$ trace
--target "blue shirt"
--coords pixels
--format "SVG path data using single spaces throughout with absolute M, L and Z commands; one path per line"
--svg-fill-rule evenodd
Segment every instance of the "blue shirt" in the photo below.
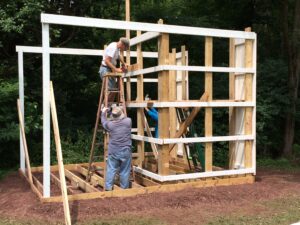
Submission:
M 150 108 L 147 112 L 147 113 L 151 118 L 152 119 L 156 122 L 155 127 L 155 136 L 153 137 L 158 138 L 158 111 L 154 108 Z

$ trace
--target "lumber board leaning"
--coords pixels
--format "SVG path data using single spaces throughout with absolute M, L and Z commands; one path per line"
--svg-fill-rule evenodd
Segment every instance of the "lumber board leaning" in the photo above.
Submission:
M 195 107 L 187 118 L 184 122 L 180 124 L 179 130 L 176 132 L 174 137 L 172 138 L 178 138 L 182 136 L 187 131 L 188 125 L 189 127 L 199 112 L 201 108 L 202 107 Z M 206 101 L 208 99 L 208 95 L 206 92 L 201 96 L 200 101 Z M 174 144 L 170 146 L 170 152 L 172 151 L 175 145 L 176 144 Z
M 29 156 L 28 151 L 26 138 L 24 125 L 23 116 L 21 110 L 20 104 L 20 100 L 18 98 L 17 103 L 18 114 L 19 120 L 19 124 L 21 132 L 21 136 L 22 140 L 24 153 L 26 162 L 27 171 L 29 180 L 32 185 L 33 183 L 32 174 L 31 169 Z
M 63 201 L 64 212 L 65 218 L 65 222 L 67 225 L 71 225 L 71 220 L 69 206 L 67 191 L 65 177 L 63 161 L 61 145 L 60 138 L 58 122 L 56 111 L 56 107 L 54 94 L 52 82 L 51 80 L 50 85 L 50 104 L 52 119 L 53 124 L 54 134 L 56 149 L 59 172 L 61 185 L 61 189 Z

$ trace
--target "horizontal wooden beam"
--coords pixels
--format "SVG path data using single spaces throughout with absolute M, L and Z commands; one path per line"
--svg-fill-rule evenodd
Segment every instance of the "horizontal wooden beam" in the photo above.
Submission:
M 246 169 L 229 170 L 219 171 L 211 171 L 207 172 L 191 173 L 187 174 L 171 175 L 165 175 L 167 176 L 159 175 L 157 174 L 143 169 L 138 167 L 134 167 L 134 171 L 141 174 L 149 177 L 160 182 L 173 181 L 185 180 L 194 179 L 204 178 L 213 177 L 229 176 L 234 175 L 249 174 L 253 174 L 256 170 L 252 168 Z
M 49 49 L 49 53 L 52 54 L 72 55 L 78 55 L 97 56 L 102 56 L 104 51 L 103 50 L 95 49 L 87 49 L 67 48 L 62 48 L 50 47 Z M 42 47 L 30 46 L 16 46 L 16 52 L 31 53 L 36 53 L 41 54 L 42 52 Z M 143 51 L 143 57 L 146 58 L 158 58 L 158 53 L 156 52 L 149 52 L 145 51 L 144 53 Z M 137 52 L 135 51 L 130 51 L 130 57 L 137 57 Z
M 127 103 L 126 106 L 130 108 L 140 108 L 153 107 L 157 108 L 172 107 L 183 107 L 181 108 L 190 107 L 255 107 L 255 102 L 233 101 L 214 101 L 204 102 L 197 100 L 190 100 L 188 101 L 177 101 L 165 102 L 163 101 L 159 102 L 155 101 L 147 102 L 134 102 L 132 101 Z
M 114 20 L 103 19 L 99 19 L 83 17 L 69 16 L 61 15 L 47 14 L 41 13 L 41 22 L 43 23 L 65 25 L 91 27 L 111 29 L 125 30 L 144 31 L 164 33 L 190 35 L 203 36 L 216 37 L 233 38 L 256 39 L 256 35 L 254 32 L 250 32 L 227 30 L 219 29 L 203 28 L 186 26 L 182 26 L 159 24 L 145 23 Z
M 111 197 L 125 197 L 134 196 L 142 194 L 148 194 L 158 192 L 168 192 L 166 193 L 182 190 L 186 188 L 197 188 L 215 186 L 223 186 L 243 184 L 247 184 L 254 183 L 254 176 L 248 175 L 250 176 L 230 177 L 219 179 L 199 180 L 190 182 L 182 183 L 170 184 L 156 185 L 140 188 L 125 189 L 117 190 L 102 192 L 87 193 L 72 195 L 68 196 L 69 201 L 82 200 Z M 44 198 L 41 199 L 42 202 L 61 202 L 62 198 L 59 196 L 56 197 Z
M 159 138 L 150 138 L 145 136 L 137 135 L 132 134 L 131 136 L 133 140 L 144 141 L 151 143 L 155 143 L 160 145 L 167 144 L 186 143 L 199 143 L 216 142 L 233 141 L 237 141 L 254 140 L 254 135 L 244 135 L 224 136 L 219 136 L 205 137 L 185 138 L 163 138 L 165 139 Z
M 104 183 L 104 179 L 96 174 L 94 173 L 91 177 L 91 181 L 89 181 L 93 184 L 91 185 L 97 185 L 97 184 L 103 187 L 103 189 L 105 185 Z M 77 165 L 77 171 L 82 174 L 82 175 L 87 176 L 88 172 L 88 170 L 83 167 L 79 165 Z M 114 189 L 116 190 L 118 189 L 122 189 L 116 185 L 114 185 Z
M 130 40 L 130 46 L 134 46 L 138 44 L 157 37 L 160 36 L 160 33 L 156 32 L 147 32 L 135 37 L 131 39 Z
M 132 71 L 125 74 L 124 77 L 129 77 L 148 74 L 150 73 L 154 73 L 162 71 L 170 71 L 168 70 L 175 71 L 184 71 L 203 72 L 224 73 L 239 73 L 237 74 L 243 73 L 247 73 L 254 74 L 255 72 L 255 68 L 234 67 L 219 67 L 199 66 L 191 66 L 171 65 L 159 65 L 157 66 L 151 67 L 143 69 Z

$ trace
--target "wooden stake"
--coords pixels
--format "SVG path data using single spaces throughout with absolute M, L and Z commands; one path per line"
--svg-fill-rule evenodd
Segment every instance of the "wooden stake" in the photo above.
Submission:
M 26 138 L 24 125 L 22 112 L 21 111 L 20 102 L 19 98 L 17 101 L 17 105 L 19 121 L 20 128 L 21 132 L 21 136 L 22 140 L 24 153 L 26 162 L 27 172 L 29 180 L 31 185 L 33 185 L 33 182 L 31 169 L 29 157 L 28 151 Z
M 62 152 L 60 138 L 59 129 L 56 111 L 56 107 L 54 94 L 52 82 L 51 80 L 50 85 L 50 103 L 52 119 L 55 141 L 56 148 L 57 158 L 59 169 L 59 174 L 60 178 L 62 195 L 63 201 L 65 220 L 66 225 L 71 225 L 71 220 L 69 206 L 67 191 L 65 178 L 65 174 L 63 162 Z
M 212 66 L 213 56 L 213 41 L 212 37 L 205 37 L 205 66 Z M 205 137 L 209 137 L 213 135 L 213 117 L 212 108 L 205 108 Z M 213 99 L 213 74 L 210 72 L 205 72 L 205 91 L 208 95 L 208 101 L 212 101 Z M 205 143 L 205 172 L 212 171 L 212 143 Z
M 170 138 L 169 129 L 169 108 L 158 108 L 158 118 L 159 138 Z M 158 75 L 158 101 L 169 101 L 169 71 L 161 71 Z M 158 55 L 159 65 L 167 65 L 169 56 L 169 34 L 166 33 L 162 33 L 158 40 Z M 169 175 L 169 144 L 159 145 L 158 169 L 158 173 L 161 175 Z M 158 23 L 164 23 L 161 19 Z

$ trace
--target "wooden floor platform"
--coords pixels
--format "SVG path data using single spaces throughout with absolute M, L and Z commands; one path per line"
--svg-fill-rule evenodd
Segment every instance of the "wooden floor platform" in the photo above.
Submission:
M 88 163 L 76 164 L 69 164 L 64 166 L 67 185 L 68 197 L 68 201 L 111 197 L 121 197 L 132 196 L 157 192 L 171 192 L 181 190 L 185 188 L 195 188 L 215 186 L 221 186 L 243 184 L 249 184 L 254 182 L 255 178 L 253 174 L 240 175 L 198 179 L 190 180 L 172 181 L 174 182 L 161 183 L 145 176 L 135 173 L 135 179 L 132 183 L 132 187 L 128 189 L 122 189 L 117 185 L 115 183 L 113 191 L 104 191 L 103 186 L 104 186 L 103 171 L 104 162 L 99 162 L 95 164 L 97 169 L 97 173 L 94 173 L 89 184 L 85 180 Z M 43 197 L 42 193 L 43 189 L 42 180 L 42 175 L 43 167 L 35 167 L 31 168 L 33 177 L 33 185 L 31 185 L 32 190 L 36 193 L 42 202 L 61 202 L 62 200 L 60 188 L 60 182 L 58 172 L 58 166 L 51 166 L 51 197 L 47 198 Z M 27 176 L 20 170 L 20 174 L 29 181 Z

